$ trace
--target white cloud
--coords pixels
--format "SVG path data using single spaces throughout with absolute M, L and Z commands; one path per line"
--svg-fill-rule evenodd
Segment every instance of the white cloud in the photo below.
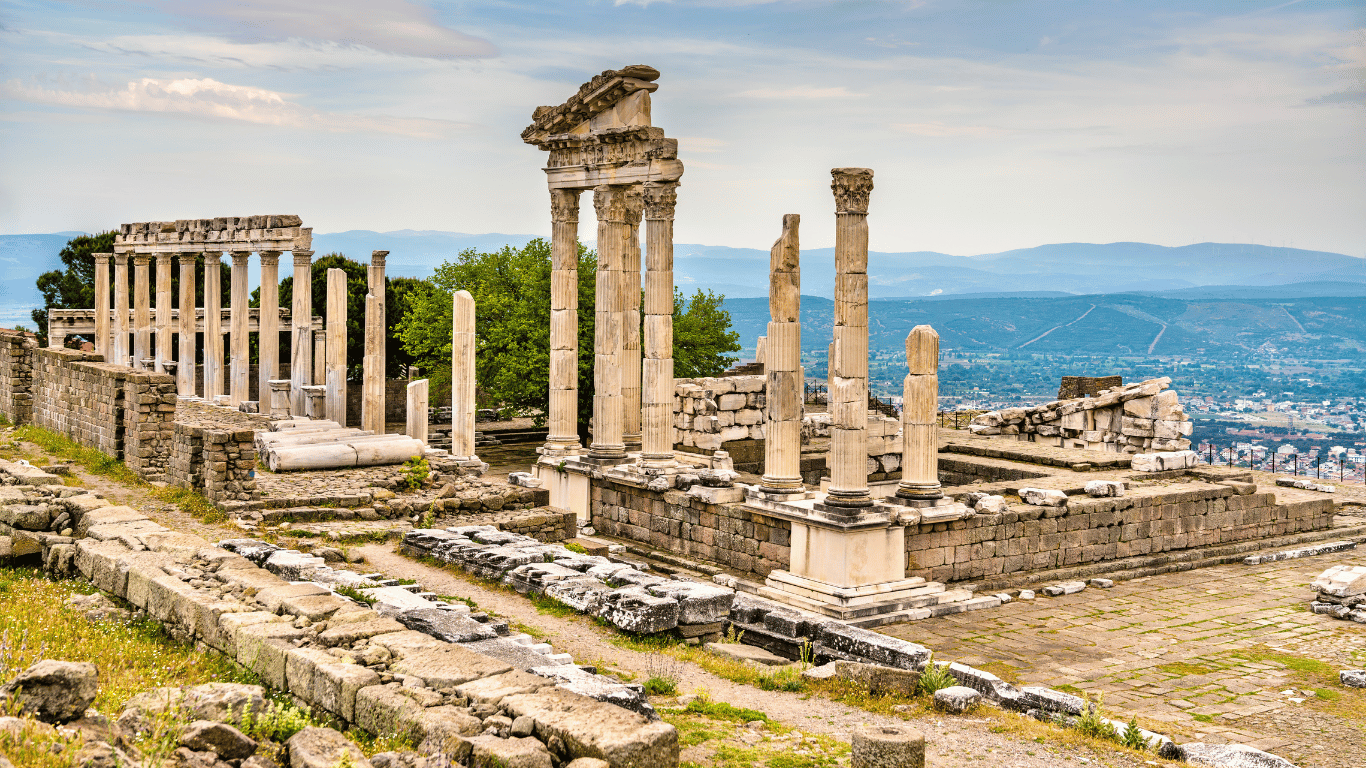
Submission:
M 438 59 L 495 55 L 498 49 L 488 41 L 444 26 L 438 22 L 431 8 L 408 0 L 151 0 L 151 4 L 200 30 L 242 42 L 267 42 L 296 39 L 329 41 L 403 55 Z
M 792 88 L 780 89 L 757 89 L 741 92 L 735 95 L 743 97 L 770 99 L 800 99 L 805 100 L 863 98 L 868 94 L 851 92 L 842 86 L 823 88 L 808 86 L 797 86 Z
M 950 125 L 940 122 L 929 122 L 927 123 L 909 123 L 895 124 L 893 127 L 900 131 L 917 135 L 931 137 L 992 137 L 1004 135 L 1010 132 L 1004 129 L 985 126 L 960 126 Z
M 124 88 L 111 90 L 59 90 L 11 80 L 0 86 L 0 96 L 35 103 L 114 111 L 187 114 L 205 118 L 333 132 L 377 132 L 438 139 L 460 124 L 440 120 L 326 113 L 311 109 L 290 100 L 285 94 L 254 87 L 229 84 L 206 78 L 200 79 L 187 78 L 170 80 L 143 78 L 129 83 Z

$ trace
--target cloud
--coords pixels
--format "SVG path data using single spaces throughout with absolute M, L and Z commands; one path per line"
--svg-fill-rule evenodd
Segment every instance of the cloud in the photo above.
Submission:
M 712 153 L 720 151 L 722 147 L 726 146 L 729 142 L 717 138 L 695 137 L 677 137 L 681 149 L 689 153 Z
M 892 126 L 899 131 L 927 137 L 994 137 L 1009 134 L 1009 130 L 985 126 L 960 126 L 950 125 L 940 122 L 930 122 L 928 123 L 906 123 L 896 124 Z
M 740 92 L 736 96 L 767 99 L 800 99 L 805 100 L 828 99 L 863 98 L 868 94 L 851 92 L 842 86 L 825 88 L 820 88 L 809 86 L 797 86 L 792 88 L 780 89 L 757 89 Z
M 460 32 L 440 24 L 431 8 L 408 0 L 147 0 L 151 4 L 196 29 L 241 42 L 274 42 L 292 39 L 329 41 L 407 56 L 442 59 L 497 55 L 497 48 L 487 40 Z
M 284 94 L 254 87 L 229 84 L 206 78 L 169 80 L 144 78 L 127 83 L 123 89 L 103 90 L 58 90 L 12 80 L 0 85 L 0 96 L 35 103 L 114 111 L 187 114 L 205 118 L 332 132 L 377 132 L 438 139 L 460 124 L 441 120 L 341 114 L 320 112 L 292 101 Z

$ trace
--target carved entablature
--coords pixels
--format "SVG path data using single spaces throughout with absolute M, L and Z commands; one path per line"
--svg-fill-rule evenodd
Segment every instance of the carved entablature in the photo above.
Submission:
M 115 236 L 115 253 L 145 252 L 150 253 L 220 252 L 270 252 L 306 250 L 311 247 L 311 228 L 302 227 L 301 217 L 290 215 L 272 216 L 222 217 L 212 219 L 180 220 L 169 222 L 138 222 L 121 225 Z
M 650 93 L 657 89 L 658 71 L 650 67 L 638 65 L 603 73 L 581 87 L 578 92 L 563 104 L 553 107 L 538 107 L 533 114 L 533 124 L 522 132 L 522 140 L 550 153 L 545 169 L 551 189 L 588 189 L 602 184 L 617 185 L 678 181 L 684 168 L 677 158 L 677 140 L 666 138 L 663 131 L 650 125 Z

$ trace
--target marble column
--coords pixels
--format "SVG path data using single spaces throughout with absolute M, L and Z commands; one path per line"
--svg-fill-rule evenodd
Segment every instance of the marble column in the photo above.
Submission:
M 156 257 L 156 298 L 155 321 L 156 331 L 154 363 L 155 371 L 159 373 L 166 372 L 165 363 L 174 361 L 172 309 L 172 285 L 173 255 L 169 253 L 158 253 Z
M 231 252 L 230 314 L 231 354 L 230 381 L 230 405 L 235 407 L 240 403 L 250 399 L 249 340 L 249 320 L 248 265 L 250 252 Z
M 902 415 L 902 479 L 895 496 L 905 499 L 931 501 L 942 498 L 941 486 L 937 473 L 937 445 L 936 424 L 938 385 L 939 336 L 930 325 L 919 325 L 912 329 L 906 341 L 906 354 L 908 373 L 904 381 L 904 399 Z
M 428 380 L 423 379 L 411 382 L 407 385 L 406 432 L 408 436 L 421 441 L 426 444 L 428 440 L 428 407 L 429 399 Z
M 108 361 L 122 366 L 129 366 L 129 315 L 130 309 L 128 262 L 129 255 L 125 252 L 114 254 L 115 269 L 114 274 L 114 309 L 112 339 L 112 359 Z
M 325 411 L 328 419 L 346 426 L 346 381 L 347 369 L 346 348 L 347 298 L 347 275 L 343 269 L 327 269 L 325 322 L 326 344 L 326 369 L 325 373 L 326 395 Z
M 627 217 L 630 194 L 641 195 L 640 190 L 618 185 L 601 185 L 594 188 L 594 202 L 598 220 L 598 241 L 599 259 L 596 276 L 595 299 L 595 347 L 594 376 L 595 391 L 592 424 L 592 441 L 588 454 L 590 458 L 606 463 L 625 458 L 622 391 L 623 384 L 624 294 L 621 288 L 629 228 Z
M 180 273 L 179 298 L 179 349 L 177 371 L 177 392 L 180 397 L 194 397 L 196 393 L 196 349 L 197 345 L 196 278 L 197 255 L 190 253 L 180 253 L 179 258 Z
M 642 300 L 641 255 L 639 227 L 643 212 L 643 188 L 635 185 L 627 198 L 626 221 L 627 227 L 622 274 L 619 286 L 622 293 L 623 315 L 622 376 L 623 442 L 627 451 L 639 451 L 642 446 L 641 426 L 642 418 L 642 394 L 641 306 Z
M 317 327 L 313 330 L 313 364 L 312 381 L 325 382 L 326 374 L 327 332 L 325 328 Z
M 674 465 L 673 447 L 674 443 L 673 306 L 673 228 L 678 184 L 651 182 L 644 185 L 644 214 L 646 222 L 646 262 L 644 304 L 645 318 L 643 380 L 643 429 L 641 462 L 643 466 L 665 467 Z
M 835 353 L 830 402 L 832 420 L 830 456 L 831 479 L 825 504 L 836 507 L 867 507 L 872 505 L 867 479 L 868 348 L 867 265 L 868 234 L 867 213 L 869 198 L 873 185 L 873 171 L 859 168 L 837 168 L 832 170 L 832 188 L 836 201 L 836 238 L 835 251 L 836 273 L 834 327 Z
M 580 189 L 551 189 L 552 228 L 552 268 L 550 334 L 548 436 L 542 454 L 553 456 L 575 455 L 580 449 L 578 426 L 578 222 Z
M 258 324 L 258 401 L 269 404 L 270 380 L 279 380 L 279 328 L 278 267 L 280 252 L 266 251 L 259 254 L 261 267 L 260 280 L 260 306 Z
M 362 393 L 362 428 L 382 435 L 385 430 L 385 387 L 386 343 L 385 290 L 385 259 L 388 251 L 372 251 L 371 262 L 368 269 L 368 294 L 366 298 Z
M 151 340 L 152 336 L 150 281 L 149 269 L 151 257 L 151 253 L 135 253 L 133 257 L 134 269 L 134 342 L 132 367 L 139 370 L 145 367 L 144 361 L 152 356 Z
M 799 215 L 790 214 L 783 216 L 783 231 L 771 250 L 769 303 L 771 316 L 763 346 L 766 381 L 766 416 L 764 473 L 760 490 L 772 494 L 800 493 L 804 490 L 800 471 L 803 386 L 800 356 L 800 278 Z
M 221 280 L 222 252 L 205 252 L 204 257 L 204 352 L 203 397 L 212 404 L 219 395 L 224 394 L 223 345 Z
M 95 290 L 94 294 L 95 332 L 94 344 L 96 353 L 104 356 L 107 362 L 111 357 L 110 334 L 110 260 L 113 254 L 107 253 L 93 253 L 95 261 Z
M 455 292 L 453 299 L 452 372 L 451 386 L 452 390 L 452 456 L 462 460 L 477 460 L 475 446 L 476 372 L 476 316 L 474 299 L 468 291 L 461 290 Z
M 312 313 L 311 262 L 314 252 L 310 250 L 294 250 L 293 255 L 293 279 L 291 321 L 291 380 L 292 384 L 291 413 L 304 414 L 307 408 L 306 396 L 302 388 L 310 384 L 312 343 L 311 325 Z

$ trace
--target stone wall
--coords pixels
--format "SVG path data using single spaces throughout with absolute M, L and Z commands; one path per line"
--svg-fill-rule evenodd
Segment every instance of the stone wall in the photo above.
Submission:
M 14 424 L 26 424 L 31 421 L 33 409 L 32 390 L 33 370 L 33 351 L 38 344 L 34 338 L 21 332 L 0 330 L 0 414 Z
M 1165 377 L 1102 391 L 1096 396 L 1053 401 L 1030 408 L 1017 407 L 988 412 L 975 417 L 969 425 L 971 433 L 981 435 L 1014 435 L 1019 439 L 1060 447 L 1128 453 L 1187 450 L 1193 425 L 1187 420 L 1176 392 L 1168 389 L 1171 379 Z
M 260 497 L 256 482 L 251 476 L 256 467 L 255 432 L 250 429 L 224 429 L 186 423 L 176 423 L 167 480 L 174 485 L 199 491 L 207 498 L 214 501 L 249 501 Z
M 642 542 L 658 550 L 716 563 L 742 576 L 759 579 L 775 569 L 787 569 L 790 559 L 790 523 L 735 504 L 714 504 L 702 496 L 680 491 L 659 492 L 606 480 L 592 483 L 591 520 L 596 530 L 604 534 Z
M 176 407 L 175 380 L 169 375 L 135 370 L 102 362 L 102 355 L 73 350 L 42 348 L 33 352 L 33 424 L 66 436 L 77 442 L 119 459 L 146 479 L 156 481 L 165 479 L 170 460 Z
M 1275 492 L 1253 492 L 1243 496 L 1232 486 L 1180 477 L 1170 483 L 1146 487 L 1132 485 L 1126 495 L 1115 499 L 1070 495 L 1064 507 L 1049 507 L 1014 504 L 999 514 L 980 514 L 964 520 L 909 527 L 906 535 L 907 575 L 948 582 L 980 579 L 1031 571 L 1039 571 L 1172 552 L 1189 548 L 1282 536 L 1331 527 L 1335 502 L 1328 496 L 1278 503 Z M 1001 493 L 1010 489 L 972 486 L 973 491 Z M 1254 488 L 1249 484 L 1239 484 L 1244 491 Z

